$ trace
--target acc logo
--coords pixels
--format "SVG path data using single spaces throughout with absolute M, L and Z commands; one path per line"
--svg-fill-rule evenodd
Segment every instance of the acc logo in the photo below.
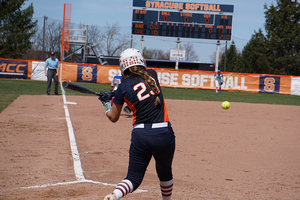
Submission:
M 97 66 L 80 65 L 78 65 L 77 82 L 89 82 L 96 83 L 97 79 Z
M 260 76 L 259 92 L 262 93 L 275 93 L 279 94 L 280 84 L 280 77 L 270 76 Z
M 0 60 L 0 77 L 7 78 L 14 78 L 12 77 L 21 78 L 27 78 L 28 68 L 28 64 L 27 62 L 19 61 L 12 61 Z
M 0 65 L 0 70 L 1 72 L 16 73 L 24 73 L 24 68 L 28 65 L 24 64 L 10 64 L 4 63 Z

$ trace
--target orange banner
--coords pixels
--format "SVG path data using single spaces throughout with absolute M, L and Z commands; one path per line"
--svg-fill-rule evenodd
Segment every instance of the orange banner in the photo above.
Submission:
M 61 69 L 61 81 L 77 82 L 77 65 L 75 64 L 67 63 L 63 63 Z
M 204 71 L 184 70 L 157 69 L 154 69 L 158 72 L 158 76 L 161 86 L 166 87 L 186 88 L 203 89 L 214 89 L 216 85 L 215 86 L 214 76 L 215 72 Z M 258 92 L 259 76 L 250 76 L 243 74 L 223 73 L 224 79 L 222 89 L 226 90 L 239 91 Z
M 266 93 L 291 94 L 291 76 L 285 76 L 272 75 L 250 74 L 236 73 L 226 72 L 222 72 L 224 78 L 222 88 L 222 90 L 229 91 L 249 92 L 256 93 Z M 185 70 L 166 69 L 156 68 L 155 69 L 158 75 L 158 78 L 162 87 L 184 88 L 199 89 L 215 89 L 216 85 L 214 78 L 215 72 L 207 71 Z M 62 70 L 62 81 L 82 82 L 86 82 L 106 84 L 110 84 L 115 75 L 121 75 L 121 73 L 118 66 L 100 65 L 74 64 L 64 63 Z
M 229 91 L 234 91 L 258 93 L 266 93 L 285 94 L 300 95 L 300 76 L 286 76 L 262 74 L 248 74 L 240 73 L 222 72 L 224 78 L 222 88 L 222 90 Z M 61 81 L 98 83 L 105 84 L 110 84 L 114 76 L 121 75 L 121 73 L 118 66 L 112 65 L 79 64 L 79 63 L 62 63 L 60 66 Z M 210 71 L 182 70 L 155 68 L 158 75 L 159 82 L 162 87 L 201 89 L 215 89 L 216 85 L 214 78 L 215 72 Z M 43 67 L 38 65 L 44 65 L 44 61 L 37 61 L 9 59 L 4 59 L 0 58 L 0 78 L 16 78 L 31 79 L 32 74 L 37 72 L 39 66 L 43 76 Z

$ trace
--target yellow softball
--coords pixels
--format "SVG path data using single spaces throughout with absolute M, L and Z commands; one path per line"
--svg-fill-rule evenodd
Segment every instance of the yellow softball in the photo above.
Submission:
M 228 101 L 224 101 L 222 104 L 222 108 L 226 110 L 230 108 L 230 103 Z

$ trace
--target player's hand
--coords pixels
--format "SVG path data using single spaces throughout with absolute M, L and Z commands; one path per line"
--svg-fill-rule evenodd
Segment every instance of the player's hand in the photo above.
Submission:
M 102 103 L 104 107 L 106 113 L 110 111 L 111 109 L 111 105 L 110 101 L 112 98 L 113 96 L 114 98 L 114 90 L 113 92 L 109 92 L 105 93 L 101 91 L 100 92 L 100 96 L 98 98 Z
M 109 102 L 109 97 L 108 93 L 103 93 L 105 92 L 100 91 L 100 96 L 97 98 L 103 103 Z
M 114 91 L 108 92 L 108 95 L 110 101 L 115 95 L 115 91 L 113 90 Z
M 114 91 L 105 93 L 101 91 L 100 92 L 100 96 L 97 98 L 103 103 L 109 102 L 114 96 L 115 96 Z

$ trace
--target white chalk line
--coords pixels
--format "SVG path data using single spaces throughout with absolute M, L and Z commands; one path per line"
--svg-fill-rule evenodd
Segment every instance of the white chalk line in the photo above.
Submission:
M 82 183 L 86 183 L 101 184 L 107 186 L 112 186 L 116 187 L 117 185 L 118 184 L 113 184 L 101 182 L 89 180 L 84 179 L 86 180 L 77 181 L 63 182 L 62 183 L 50 184 L 39 185 L 26 187 L 21 187 L 21 189 L 33 189 L 40 188 L 51 187 L 55 186 L 68 185 Z M 134 193 L 139 193 L 148 192 L 148 190 L 137 189 Z
M 71 150 L 73 159 L 74 169 L 76 180 L 77 181 L 64 182 L 52 184 L 37 185 L 33 186 L 25 187 L 21 187 L 21 189 L 29 189 L 42 188 L 54 186 L 68 185 L 72 184 L 83 183 L 89 183 L 100 184 L 108 186 L 112 186 L 116 187 L 117 185 L 118 184 L 113 184 L 95 181 L 85 179 L 81 165 L 80 157 L 78 151 L 73 128 L 69 113 L 68 106 L 66 105 L 71 104 L 75 105 L 78 103 L 72 102 L 68 102 L 66 99 L 64 88 L 63 89 L 62 84 L 61 82 L 62 93 L 64 105 L 65 117 L 67 124 L 70 142 Z M 148 192 L 148 190 L 137 189 L 134 193 L 137 193 Z
M 51 186 L 54 186 L 67 185 L 81 183 L 90 183 L 99 184 L 111 186 L 116 186 L 116 184 L 112 184 L 95 181 L 87 180 L 82 180 L 80 181 L 76 181 L 64 182 L 53 184 L 48 184 L 40 185 L 25 187 L 21 187 L 21 189 L 28 189 L 43 188 Z
M 85 177 L 84 177 L 80 159 L 77 147 L 75 136 L 72 124 L 70 117 L 69 111 L 68 109 L 67 102 L 64 89 L 62 88 L 63 98 L 65 115 L 68 129 L 70 144 L 73 160 L 74 166 L 74 170 L 76 178 L 77 181 L 81 181 L 85 180 Z

